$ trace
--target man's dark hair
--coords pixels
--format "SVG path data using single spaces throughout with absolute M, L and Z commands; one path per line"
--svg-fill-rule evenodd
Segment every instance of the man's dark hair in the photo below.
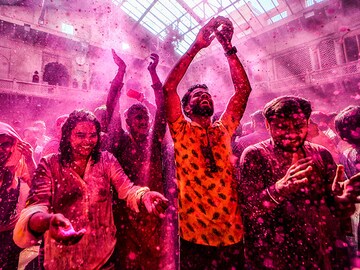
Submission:
M 265 105 L 263 112 L 264 116 L 269 123 L 275 118 L 292 118 L 296 115 L 303 114 L 307 120 L 309 119 L 312 111 L 311 104 L 307 99 L 302 98 L 294 96 L 283 96 L 276 98 L 271 101 Z
M 140 103 L 135 103 L 126 110 L 125 115 L 125 119 L 127 119 L 134 115 L 140 113 L 138 112 L 143 112 L 147 114 L 149 114 L 149 112 L 148 108 L 144 105 Z
M 71 147 L 70 139 L 72 130 L 74 129 L 79 122 L 92 122 L 95 126 L 98 139 L 97 143 L 91 154 L 92 159 L 94 160 L 94 164 L 98 162 L 100 158 L 100 135 L 101 129 L 100 124 L 93 113 L 89 111 L 80 109 L 82 110 L 76 110 L 71 113 L 68 118 L 65 122 L 62 127 L 62 134 L 59 149 L 60 153 L 60 157 L 61 163 L 65 166 L 71 163 L 73 159 L 73 155 Z
M 208 88 L 206 84 L 196 84 L 192 86 L 191 86 L 184 95 L 181 101 L 182 103 L 182 108 L 184 108 L 188 105 L 190 98 L 190 94 L 196 89 L 201 88 L 206 90 L 207 92 L 208 90 Z M 184 114 L 188 117 L 189 117 L 188 113 L 184 111 Z
M 342 139 L 347 142 L 351 144 L 360 145 L 360 139 L 358 138 L 354 138 L 351 133 L 351 132 L 357 128 L 360 130 L 360 106 L 357 106 L 351 105 L 342 110 L 335 118 L 335 127 L 337 132 L 341 138 Z

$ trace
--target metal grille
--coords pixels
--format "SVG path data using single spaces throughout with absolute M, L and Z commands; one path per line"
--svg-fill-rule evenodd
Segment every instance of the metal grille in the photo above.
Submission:
M 336 58 L 335 47 L 334 40 L 324 40 L 319 44 L 319 48 L 320 64 L 322 69 L 326 69 L 334 67 L 337 65 Z
M 301 74 L 305 74 L 307 71 L 311 71 L 311 63 L 309 49 L 307 48 L 302 48 L 295 51 L 292 51 L 275 58 L 275 62 L 276 76 L 278 80 L 283 78 L 296 76 Z

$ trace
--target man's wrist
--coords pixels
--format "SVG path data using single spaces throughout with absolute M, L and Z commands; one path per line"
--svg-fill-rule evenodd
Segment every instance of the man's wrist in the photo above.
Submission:
M 273 185 L 269 187 L 266 190 L 266 191 L 271 200 L 277 204 L 279 204 L 283 201 L 284 201 L 285 198 L 282 196 L 281 195 L 277 189 L 276 189 L 275 185 Z
M 225 56 L 229 56 L 237 53 L 237 48 L 234 46 L 233 45 L 230 49 L 226 50 L 225 51 Z

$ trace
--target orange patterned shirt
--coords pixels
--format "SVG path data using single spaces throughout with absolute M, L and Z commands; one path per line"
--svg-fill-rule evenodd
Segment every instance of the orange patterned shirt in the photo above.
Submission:
M 176 164 L 177 180 L 179 192 L 179 214 L 180 236 L 185 240 L 198 244 L 214 246 L 232 245 L 241 241 L 243 234 L 243 227 L 240 213 L 236 183 L 234 176 L 233 166 L 230 161 L 231 153 L 231 149 L 230 142 L 234 127 L 234 123 L 229 123 L 229 127 L 220 121 L 216 121 L 213 125 L 206 129 L 195 123 L 186 121 L 184 116 L 180 116 L 178 120 L 169 124 L 171 133 L 174 143 Z M 210 169 L 209 163 L 209 159 L 203 149 L 210 145 L 217 169 L 216 173 Z

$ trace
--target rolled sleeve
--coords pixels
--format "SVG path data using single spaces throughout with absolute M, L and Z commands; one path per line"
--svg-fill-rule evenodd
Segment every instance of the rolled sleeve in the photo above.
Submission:
M 40 240 L 41 237 L 33 234 L 29 228 L 28 223 L 30 218 L 34 213 L 39 212 L 49 213 L 50 202 L 51 198 L 51 182 L 52 184 L 49 162 L 47 159 L 43 158 L 40 162 L 35 172 L 32 184 L 25 208 L 21 212 L 19 219 L 16 225 L 14 230 L 14 234 L 13 238 L 15 243 L 20 247 L 25 248 L 33 245 Z M 56 158 L 50 156 L 48 158 Z
M 41 240 L 41 236 L 35 236 L 32 232 L 29 227 L 29 220 L 34 213 L 41 212 L 48 213 L 48 207 L 44 205 L 32 205 L 22 210 L 20 217 L 14 228 L 13 239 L 16 244 L 17 245 L 22 248 L 26 248 L 34 245 L 35 244 L 40 240 Z

